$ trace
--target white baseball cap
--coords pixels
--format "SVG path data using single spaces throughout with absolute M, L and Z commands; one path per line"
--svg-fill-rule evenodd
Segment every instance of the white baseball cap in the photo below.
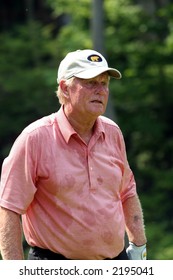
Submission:
M 84 50 L 77 50 L 73 52 L 68 53 L 65 57 L 61 62 L 59 66 L 57 78 L 57 82 L 59 83 L 61 79 L 68 79 L 72 77 L 76 77 L 84 79 L 88 79 L 93 78 L 99 75 L 104 72 L 108 72 L 109 76 L 110 76 L 117 79 L 121 79 L 122 75 L 121 74 L 118 70 L 113 68 L 109 68 L 106 59 L 98 52 L 94 50 L 86 49 Z

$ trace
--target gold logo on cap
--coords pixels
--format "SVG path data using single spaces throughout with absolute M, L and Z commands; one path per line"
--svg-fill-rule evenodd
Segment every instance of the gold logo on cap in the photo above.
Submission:
M 89 61 L 96 62 L 101 62 L 102 60 L 102 58 L 100 56 L 96 55 L 90 55 L 88 58 Z

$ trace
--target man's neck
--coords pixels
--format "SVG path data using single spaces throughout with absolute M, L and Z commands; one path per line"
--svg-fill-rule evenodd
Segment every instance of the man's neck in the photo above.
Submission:
M 78 134 L 84 141 L 84 142 L 88 144 L 92 135 L 93 131 L 93 128 L 96 120 L 94 119 L 86 119 L 88 120 L 81 118 L 77 117 L 76 118 L 74 114 L 70 114 L 64 110 L 64 112 L 69 122 L 74 129 Z

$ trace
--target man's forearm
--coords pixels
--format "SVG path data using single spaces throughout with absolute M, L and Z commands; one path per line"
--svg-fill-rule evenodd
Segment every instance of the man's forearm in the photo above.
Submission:
M 128 237 L 129 241 L 133 242 L 135 245 L 140 246 L 146 243 L 147 241 L 145 233 L 144 223 L 143 218 L 143 214 L 140 202 L 137 195 L 127 199 L 123 204 L 123 208 L 125 217 L 126 226 L 126 230 Z
M 20 215 L 14 212 L 9 210 L 2 207 L 0 207 L 0 249 L 2 257 L 5 260 L 20 260 L 24 259 L 23 253 L 22 242 L 22 232 L 20 219 Z

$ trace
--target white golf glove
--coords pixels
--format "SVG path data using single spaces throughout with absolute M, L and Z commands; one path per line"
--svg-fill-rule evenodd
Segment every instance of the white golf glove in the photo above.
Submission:
M 145 244 L 141 246 L 136 246 L 134 243 L 130 242 L 129 241 L 129 246 L 126 250 L 129 260 L 146 260 L 147 257 L 146 244 Z

